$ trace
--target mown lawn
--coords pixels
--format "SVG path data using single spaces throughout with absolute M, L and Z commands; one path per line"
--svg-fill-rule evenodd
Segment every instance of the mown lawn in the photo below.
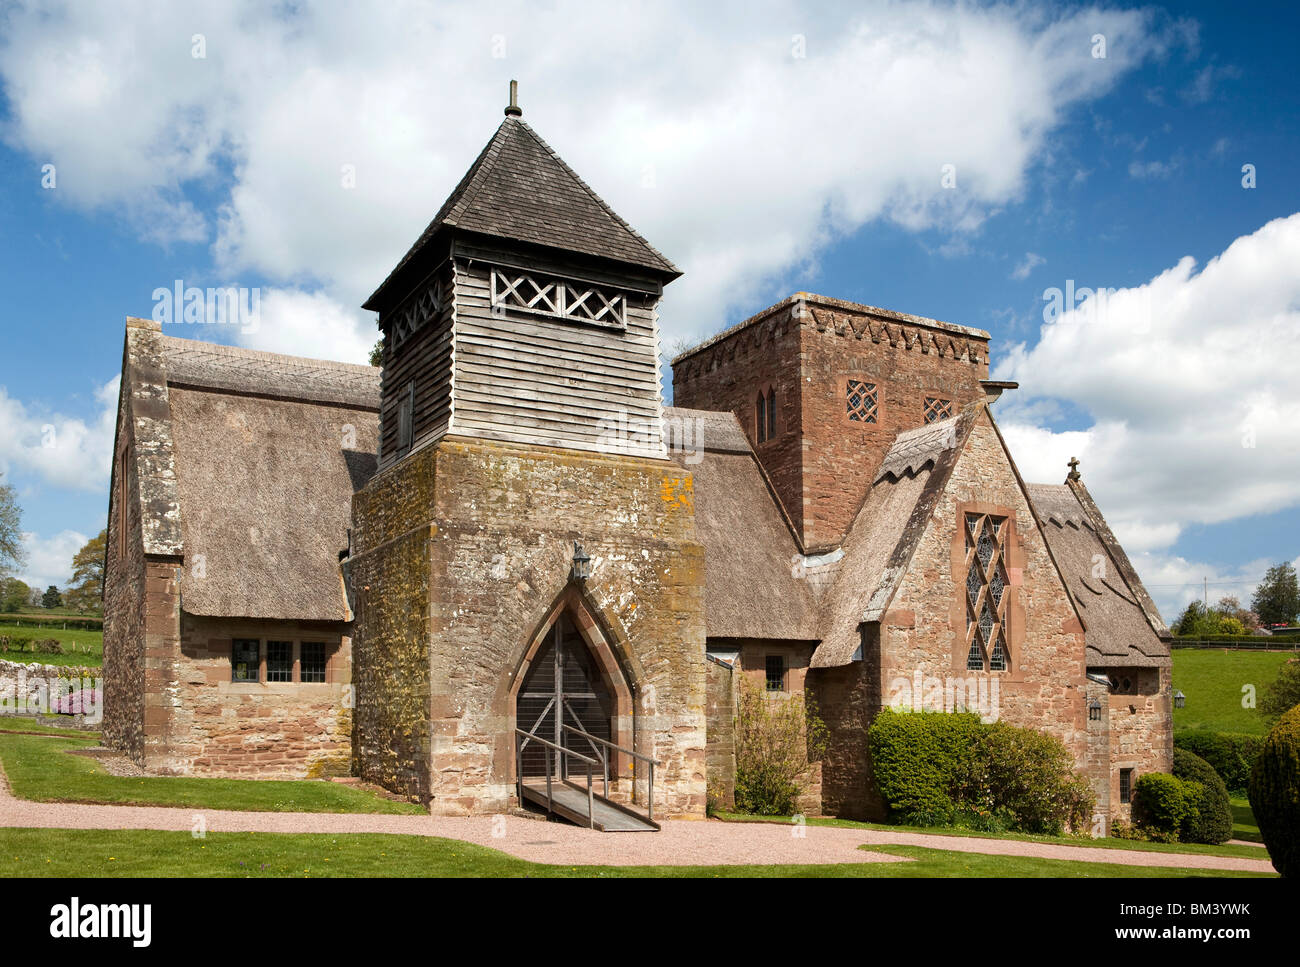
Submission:
M 1200 649 L 1173 649 L 1172 686 L 1186 695 L 1186 707 L 1174 710 L 1174 725 L 1177 730 L 1194 728 L 1262 735 L 1268 731 L 1268 724 L 1257 708 L 1243 708 L 1243 685 L 1254 685 L 1257 702 L 1268 682 L 1273 681 L 1283 663 L 1296 655 L 1291 652 L 1259 652 Z
M 0 876 L 127 877 L 181 876 L 192 877 L 331 877 L 354 876 L 413 877 L 656 877 L 691 878 L 808 877 L 858 878 L 931 877 L 1216 877 L 1240 878 L 1272 875 L 1223 871 L 1146 867 L 974 854 L 901 846 L 863 848 L 905 858 L 911 862 L 817 865 L 637 867 L 559 866 L 531 863 L 485 847 L 440 838 L 370 834 L 340 835 L 314 834 L 210 833 L 200 840 L 185 832 L 11 829 L 0 829 Z
M 43 735 L 47 735 L 82 738 L 89 740 L 96 740 L 100 739 L 100 733 L 96 731 L 64 728 L 44 725 L 38 722 L 36 718 L 31 716 L 1 716 L 0 721 L 0 733 L 9 732 L 23 732 L 27 733 L 36 732 Z
M 0 759 L 15 797 L 34 801 L 161 805 L 196 808 L 286 812 L 314 812 L 424 814 L 424 810 L 416 804 L 392 801 L 367 790 L 326 781 L 300 780 L 277 781 L 179 777 L 120 777 L 109 774 L 96 760 L 86 756 L 68 754 L 69 750 L 92 748 L 98 743 L 84 739 L 0 733 Z
M 1231 797 L 1230 802 L 1233 818 L 1233 838 L 1255 842 L 1263 843 L 1249 800 L 1243 797 Z
M 1234 857 L 1268 860 L 1268 853 L 1262 846 L 1190 844 L 1167 844 L 1128 840 L 1110 837 L 1100 838 L 1043 835 L 1020 833 L 988 833 L 953 827 L 920 827 L 869 823 L 825 817 L 810 817 L 803 820 L 809 825 L 829 826 L 897 832 L 906 832 L 940 836 L 966 837 L 1022 841 L 1079 847 Z M 733 822 L 767 822 L 789 824 L 793 822 L 792 817 L 766 817 L 735 813 L 719 813 L 716 818 Z

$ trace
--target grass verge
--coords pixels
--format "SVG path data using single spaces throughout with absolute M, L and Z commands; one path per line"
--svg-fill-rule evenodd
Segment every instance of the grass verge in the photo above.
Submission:
M 0 733 L 0 759 L 15 797 L 35 801 L 176 806 L 194 808 L 285 812 L 424 814 L 424 810 L 416 804 L 393 801 L 366 790 L 327 781 L 311 780 L 255 780 L 179 777 L 120 777 L 109 774 L 100 763 L 89 757 L 67 754 L 71 750 L 93 748 L 98 743 L 85 739 Z
M 831 826 L 895 832 L 905 832 L 939 836 L 964 837 L 1032 842 L 1066 846 L 1151 852 L 1219 856 L 1266 860 L 1269 856 L 1262 846 L 1189 844 L 1180 843 L 1168 844 L 1126 840 L 1112 837 L 1100 838 L 1043 835 L 1019 833 L 989 833 L 949 827 L 922 827 L 868 823 L 824 817 L 809 817 L 804 821 L 809 825 Z M 717 819 L 733 822 L 768 822 L 788 824 L 793 823 L 792 817 L 764 817 L 734 813 L 717 813 Z
M 416 877 L 523 877 L 550 878 L 599 877 L 744 878 L 830 877 L 835 878 L 954 877 L 1085 877 L 1089 878 L 1254 877 L 1269 874 L 1134 866 L 963 853 L 906 846 L 863 848 L 909 861 L 819 865 L 621 867 L 598 866 L 557 866 L 528 862 L 485 847 L 440 838 L 373 834 L 337 835 L 315 834 L 212 833 L 200 840 L 184 832 L 138 831 L 0 829 L 0 876 L 134 877 L 173 876 L 202 877 Z

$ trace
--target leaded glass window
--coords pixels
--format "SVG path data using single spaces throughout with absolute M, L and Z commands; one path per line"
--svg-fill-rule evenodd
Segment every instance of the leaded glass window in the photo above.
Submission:
M 321 642 L 303 642 L 301 646 L 300 673 L 300 681 L 304 683 L 322 683 L 326 681 L 326 661 L 325 644 Z
M 259 640 L 234 639 L 232 645 L 232 682 L 259 682 L 259 652 L 260 644 Z
M 926 397 L 924 403 L 924 422 L 927 424 L 950 418 L 953 414 L 952 401 L 945 399 Z
M 847 384 L 847 411 L 850 421 L 870 423 L 876 423 L 878 414 L 877 384 L 868 383 L 857 380 L 849 380 Z
M 986 514 L 968 513 L 963 517 L 965 554 L 967 614 L 967 669 L 973 670 L 1006 671 L 1010 665 L 1007 643 L 1007 617 L 1009 606 L 1003 544 L 1006 534 L 1006 518 Z
M 293 667 L 293 643 L 289 641 L 267 641 L 267 662 L 266 681 L 271 682 L 291 682 Z

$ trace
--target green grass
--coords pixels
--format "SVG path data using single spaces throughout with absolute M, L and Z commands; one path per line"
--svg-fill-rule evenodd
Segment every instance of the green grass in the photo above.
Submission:
M 1243 797 L 1231 797 L 1230 804 L 1233 816 L 1233 838 L 1262 843 L 1263 841 L 1249 801 Z
M 36 640 L 51 638 L 60 641 L 66 652 L 61 655 L 51 655 L 38 652 L 0 650 L 0 659 L 25 663 L 41 663 L 63 666 L 101 667 L 103 658 L 103 631 L 71 627 L 66 630 L 56 625 L 38 626 L 30 622 L 16 625 L 14 618 L 21 620 L 21 615 L 0 615 L 0 636 L 12 636 L 29 638 Z
M 485 847 L 441 838 L 371 834 L 334 835 L 314 834 L 213 833 L 199 840 L 182 831 L 0 829 L 0 876 L 50 876 L 329 877 L 352 876 L 417 877 L 535 877 L 540 878 L 611 877 L 734 878 L 760 877 L 907 878 L 930 877 L 1251 877 L 1272 875 L 1225 871 L 1131 866 L 953 852 L 915 847 L 863 847 L 867 850 L 905 858 L 911 862 L 817 865 L 640 867 L 558 866 L 528 862 Z
M 0 758 L 15 796 L 32 801 L 162 805 L 195 808 L 287 812 L 319 812 L 424 814 L 417 804 L 393 801 L 366 790 L 327 781 L 299 780 L 276 781 L 178 777 L 120 777 L 109 774 L 94 758 L 68 754 L 68 750 L 91 748 L 98 743 L 82 739 L 0 733 Z
M 1262 846 L 1191 844 L 1168 844 L 1128 840 L 1110 837 L 1100 838 L 1043 835 L 1022 833 L 988 833 L 953 827 L 921 827 L 870 823 L 826 817 L 808 817 L 805 821 L 808 825 L 866 829 L 893 832 L 904 832 L 940 836 L 966 837 L 1020 841 L 1079 847 L 1262 859 L 1269 858 Z M 792 817 L 764 817 L 735 813 L 720 813 L 716 816 L 724 821 L 741 822 L 767 822 L 789 824 L 793 822 Z
M 37 732 L 43 735 L 63 736 L 97 740 L 101 737 L 99 731 L 73 729 L 50 726 L 39 723 L 35 717 L 21 716 L 2 716 L 0 720 L 0 733 L 11 732 L 22 732 L 26 733 Z
M 1242 708 L 1243 685 L 1254 685 L 1257 702 L 1267 684 L 1273 681 L 1283 663 L 1295 655 L 1291 652 L 1256 652 L 1206 649 L 1173 649 L 1172 686 L 1186 695 L 1186 706 L 1173 712 L 1175 729 L 1203 728 L 1211 730 L 1263 735 L 1268 731 L 1268 724 L 1257 708 Z

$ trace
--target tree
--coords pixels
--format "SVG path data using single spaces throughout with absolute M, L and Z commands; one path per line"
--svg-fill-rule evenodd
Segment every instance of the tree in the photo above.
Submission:
M 31 590 L 28 585 L 16 578 L 11 577 L 0 579 L 0 613 L 14 613 L 27 603 Z
M 1249 801 L 1274 868 L 1285 878 L 1294 878 L 1300 871 L 1300 797 L 1296 794 L 1300 786 L 1300 706 L 1287 712 L 1270 731 L 1253 767 L 1248 789 Z
M 1259 701 L 1259 708 L 1265 717 L 1271 720 L 1277 719 L 1292 708 L 1300 704 L 1300 659 L 1291 659 L 1282 665 L 1276 678 L 1265 687 Z
M 371 349 L 369 360 L 370 365 L 374 367 L 382 366 L 384 343 L 382 336 Z
M 11 569 L 22 565 L 25 561 L 22 545 L 21 520 L 21 513 L 13 486 L 2 482 L 3 474 L 0 474 L 0 578 L 5 577 Z
M 1287 561 L 1270 568 L 1256 589 L 1252 602 L 1252 608 L 1258 615 L 1261 622 L 1267 625 L 1292 623 L 1300 612 L 1300 586 L 1294 566 Z
M 56 585 L 50 585 L 44 593 L 42 597 L 42 607 L 49 609 L 62 607 L 62 596 Z
M 73 573 L 64 597 L 66 604 L 81 613 L 102 611 L 102 600 L 103 580 L 106 556 L 106 529 L 89 541 L 78 551 L 73 560 Z

